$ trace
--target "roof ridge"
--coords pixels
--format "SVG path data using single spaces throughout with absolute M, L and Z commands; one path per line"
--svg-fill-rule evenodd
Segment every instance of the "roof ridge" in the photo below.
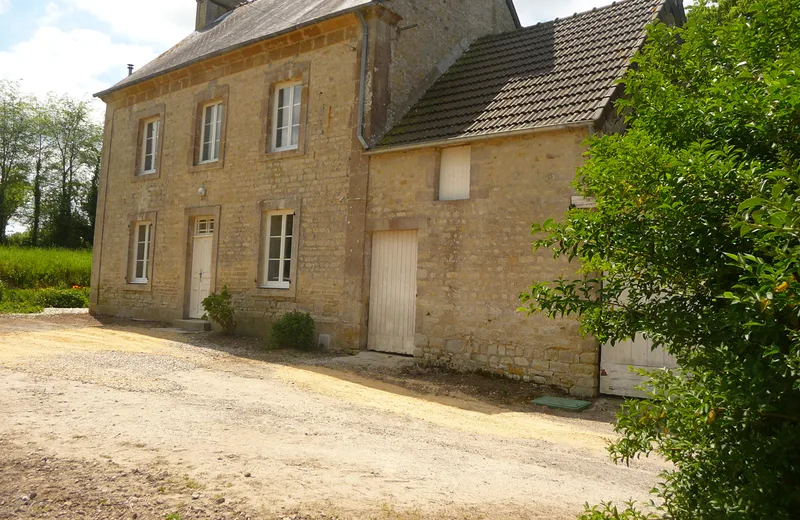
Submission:
M 574 13 L 565 17 L 558 17 L 554 19 L 542 22 L 538 22 L 532 25 L 499 33 L 487 35 L 476 39 L 473 45 L 477 45 L 485 41 L 491 41 L 494 39 L 499 39 L 504 36 L 518 34 L 522 32 L 531 32 L 537 28 L 541 28 L 561 22 L 569 21 L 584 17 L 588 15 L 599 13 L 619 6 L 631 3 L 640 3 L 644 4 L 650 2 L 655 5 L 665 3 L 666 0 L 615 0 L 612 3 L 586 10 Z
M 475 41 L 386 134 L 375 149 L 386 150 L 423 146 L 432 143 L 491 136 L 505 133 L 573 125 L 596 124 L 610 108 L 610 104 L 619 89 L 617 82 L 644 40 L 647 27 L 663 13 L 666 5 L 679 0 L 621 0 L 602 7 L 503 33 L 486 36 Z

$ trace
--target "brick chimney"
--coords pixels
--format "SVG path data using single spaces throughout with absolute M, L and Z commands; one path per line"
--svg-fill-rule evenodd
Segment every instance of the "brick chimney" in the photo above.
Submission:
M 196 0 L 197 4 L 196 17 L 196 30 L 199 31 L 204 29 L 210 25 L 221 16 L 225 13 L 234 9 L 242 0 Z

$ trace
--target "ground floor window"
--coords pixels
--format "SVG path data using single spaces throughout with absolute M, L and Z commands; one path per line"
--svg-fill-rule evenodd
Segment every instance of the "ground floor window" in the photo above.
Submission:
M 152 223 L 148 221 L 141 221 L 134 224 L 134 253 L 132 256 L 132 264 L 131 268 L 132 274 L 131 283 L 138 284 L 147 284 L 149 281 L 149 275 L 151 244 L 152 236 Z
M 290 289 L 292 280 L 293 255 L 295 220 L 294 210 L 279 210 L 265 213 L 263 226 L 264 234 L 262 242 L 264 250 L 263 255 L 263 270 L 261 278 L 261 286 L 267 288 Z

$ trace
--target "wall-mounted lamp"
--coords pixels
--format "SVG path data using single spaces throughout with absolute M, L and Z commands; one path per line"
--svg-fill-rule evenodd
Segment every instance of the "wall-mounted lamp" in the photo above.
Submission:
M 201 197 L 205 197 L 207 194 L 207 189 L 205 186 L 201 186 L 198 190 L 198 195 Z

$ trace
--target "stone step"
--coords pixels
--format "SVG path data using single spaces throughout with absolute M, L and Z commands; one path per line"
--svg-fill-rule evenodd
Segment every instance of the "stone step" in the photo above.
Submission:
M 195 319 L 188 319 L 186 320 L 183 319 L 179 320 L 174 320 L 174 327 L 190 331 L 195 331 L 199 332 L 211 330 L 211 323 L 207 321 L 203 320 Z

